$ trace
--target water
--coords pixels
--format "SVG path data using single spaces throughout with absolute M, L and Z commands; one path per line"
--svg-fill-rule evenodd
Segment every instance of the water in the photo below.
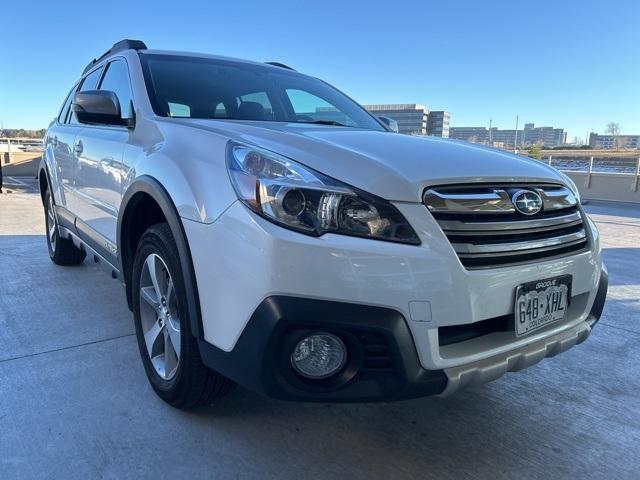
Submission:
M 618 157 L 594 157 L 593 167 L 592 171 L 595 173 L 617 173 L 636 174 L 638 159 L 633 157 L 622 158 Z M 589 170 L 589 158 L 581 157 L 572 157 L 564 156 L 562 157 L 552 158 L 551 166 L 560 170 L 586 172 Z M 548 159 L 543 159 L 542 163 L 548 163 Z

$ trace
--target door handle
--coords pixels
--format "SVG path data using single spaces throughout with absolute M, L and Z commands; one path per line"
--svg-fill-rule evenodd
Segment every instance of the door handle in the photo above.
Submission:
M 80 155 L 83 151 L 83 145 L 81 140 L 79 140 L 75 142 L 74 147 L 74 152 L 78 155 Z

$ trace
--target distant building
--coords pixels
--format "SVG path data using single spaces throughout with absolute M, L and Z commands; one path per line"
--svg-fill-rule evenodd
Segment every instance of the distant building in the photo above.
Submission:
M 517 146 L 526 146 L 536 144 L 548 147 L 555 147 L 566 143 L 567 134 L 562 128 L 545 127 L 537 127 L 532 123 L 526 123 L 523 130 L 477 127 L 451 127 L 449 133 L 450 138 L 469 141 L 473 143 L 479 143 L 508 148 L 514 148 L 517 141 Z
M 522 135 L 522 144 L 527 145 L 539 144 L 543 146 L 552 147 L 558 146 L 566 144 L 567 134 L 564 130 L 565 129 L 549 127 L 537 127 L 532 123 L 526 123 Z
M 378 116 L 385 116 L 394 119 L 398 123 L 399 133 L 419 135 L 427 135 L 428 111 L 425 106 L 418 104 L 380 104 L 378 105 L 365 105 L 364 107 L 372 114 Z
M 430 112 L 425 106 L 418 104 L 379 104 L 377 105 L 365 105 L 365 108 L 374 115 L 379 116 L 385 116 L 393 119 L 398 123 L 399 133 L 415 135 L 431 135 L 444 137 L 448 137 L 449 131 L 450 116 L 449 112 L 441 111 L 434 111 Z
M 428 115 L 427 128 L 427 135 L 436 136 L 447 138 L 449 137 L 450 121 L 450 113 L 445 111 L 430 111 Z
M 620 135 L 616 136 L 610 135 L 600 135 L 592 132 L 589 137 L 589 146 L 593 149 L 614 149 L 618 148 L 625 149 L 640 149 L 640 135 Z
M 490 142 L 489 129 L 485 127 L 451 127 L 449 131 L 449 138 L 468 141 L 474 143 L 489 144 Z

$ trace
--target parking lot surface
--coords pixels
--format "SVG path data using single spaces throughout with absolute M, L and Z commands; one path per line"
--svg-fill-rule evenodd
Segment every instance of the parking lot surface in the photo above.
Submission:
M 270 478 L 517 479 L 563 478 L 638 479 L 640 472 L 640 206 L 594 203 L 586 207 L 599 226 L 610 276 L 610 295 L 602 319 L 587 342 L 555 358 L 545 360 L 522 373 L 511 373 L 493 383 L 461 391 L 450 398 L 426 398 L 395 403 L 340 405 L 290 403 L 272 400 L 239 388 L 210 408 L 187 413 L 171 408 L 156 397 L 147 382 L 139 357 L 122 285 L 88 262 L 78 267 L 57 267 L 47 257 L 42 209 L 33 178 L 10 180 L 0 202 L 0 479 L 27 478 Z

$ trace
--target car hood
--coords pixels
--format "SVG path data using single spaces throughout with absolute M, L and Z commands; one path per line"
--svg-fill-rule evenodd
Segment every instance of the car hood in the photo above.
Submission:
M 415 136 L 353 128 L 293 123 L 182 119 L 172 119 L 178 123 L 224 135 L 233 140 L 250 143 L 278 153 L 343 182 L 391 201 L 420 202 L 425 187 L 444 184 L 490 182 L 541 182 L 564 183 L 562 173 L 537 161 L 495 149 L 437 137 Z

